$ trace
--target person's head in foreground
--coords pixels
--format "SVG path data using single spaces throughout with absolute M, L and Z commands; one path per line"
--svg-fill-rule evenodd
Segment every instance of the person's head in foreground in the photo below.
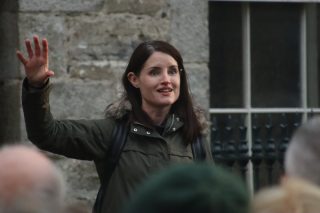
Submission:
M 319 187 L 302 179 L 295 178 L 291 177 L 288 177 L 283 179 L 282 183 L 280 185 L 262 189 L 255 195 L 252 204 L 252 213 L 316 213 L 320 212 L 320 191 Z
M 64 181 L 60 172 L 47 157 L 35 149 L 27 146 L 19 145 L 4 146 L 0 150 L 0 213 L 54 213 L 61 212 L 63 208 L 63 204 L 65 197 L 65 188 Z
M 285 154 L 285 172 L 287 176 L 302 178 L 320 186 L 320 130 L 320 116 L 315 116 L 299 127 L 295 132 L 290 142 Z
M 249 196 L 244 183 L 241 179 L 228 171 L 213 165 L 194 163 L 195 164 L 178 165 L 170 167 L 153 176 L 138 189 L 137 193 L 133 195 L 131 201 L 124 211 L 126 213 L 141 213 L 145 212 L 152 213 L 213 213 L 245 213 L 249 211 Z

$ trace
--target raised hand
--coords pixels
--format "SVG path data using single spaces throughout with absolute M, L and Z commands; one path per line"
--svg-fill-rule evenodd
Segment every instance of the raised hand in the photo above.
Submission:
M 48 65 L 48 43 L 46 39 L 42 39 L 42 49 L 41 49 L 39 40 L 38 36 L 34 36 L 33 38 L 34 44 L 34 51 L 31 45 L 31 41 L 27 39 L 26 41 L 25 39 L 25 44 L 27 51 L 28 55 L 28 59 L 25 58 L 21 52 L 18 49 L 16 53 L 18 58 L 24 66 L 25 71 L 29 84 L 34 87 L 40 87 L 44 85 L 48 78 L 54 75 L 53 71 L 49 70 Z

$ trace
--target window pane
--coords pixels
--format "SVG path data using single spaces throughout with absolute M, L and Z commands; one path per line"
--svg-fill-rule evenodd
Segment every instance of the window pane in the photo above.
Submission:
M 210 49 L 210 106 L 218 108 L 223 107 L 243 107 L 243 97 L 242 86 L 243 82 L 242 73 L 242 38 L 241 3 L 213 2 L 209 2 L 210 9 L 209 13 Z
M 252 107 L 298 107 L 301 105 L 300 90 L 300 27 L 301 5 L 296 4 L 274 3 L 256 3 L 251 5 L 250 9 L 251 13 L 251 59 L 252 65 L 251 69 L 252 75 Z
M 307 75 L 308 98 L 308 107 L 320 107 L 320 90 L 319 81 L 320 83 L 319 65 L 320 55 L 319 51 L 320 46 L 319 42 L 320 28 L 320 6 L 316 6 L 316 8 L 314 4 L 309 4 L 307 7 L 307 52 L 308 56 L 307 65 L 308 77 Z
M 316 21 L 317 25 L 317 36 L 316 34 L 317 42 L 316 44 L 317 48 L 317 67 L 316 72 L 317 70 L 317 75 L 316 79 L 317 79 L 315 88 L 315 92 L 314 97 L 316 99 L 315 103 L 317 103 L 313 106 L 311 107 L 320 107 L 320 73 L 319 69 L 320 55 L 320 42 L 319 38 L 320 34 L 320 6 L 318 3 L 317 5 L 317 17 Z

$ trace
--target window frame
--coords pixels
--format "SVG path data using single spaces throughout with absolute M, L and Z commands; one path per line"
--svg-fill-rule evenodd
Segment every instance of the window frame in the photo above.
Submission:
M 247 138 L 249 152 L 249 156 L 252 156 L 252 147 L 253 143 L 252 130 L 252 115 L 255 114 L 289 113 L 302 113 L 302 122 L 306 121 L 309 115 L 307 114 L 320 113 L 320 107 L 308 107 L 308 77 L 307 79 L 308 73 L 307 67 L 309 62 L 307 57 L 308 53 L 308 45 L 307 28 L 308 21 L 307 12 L 308 8 L 312 8 L 315 4 L 320 3 L 320 0 L 315 1 L 293 0 L 288 1 L 272 0 L 262 0 L 264 1 L 256 0 L 255 1 L 249 0 L 245 1 L 241 0 L 210 0 L 209 2 L 242 2 L 242 27 L 243 25 L 242 34 L 243 39 L 242 42 L 244 47 L 243 50 L 243 98 L 244 108 L 211 108 L 210 105 L 209 112 L 210 116 L 217 114 L 241 114 L 245 115 L 245 124 L 247 128 Z M 301 107 L 275 108 L 257 108 L 251 107 L 251 72 L 250 31 L 250 3 L 256 3 L 254 2 L 277 3 L 302 3 L 302 11 L 300 21 L 301 21 L 300 42 L 300 56 L 301 64 L 300 62 L 301 96 Z M 253 166 L 250 160 L 247 166 L 246 181 L 252 194 L 254 191 Z M 318 65 L 320 64 L 320 60 Z

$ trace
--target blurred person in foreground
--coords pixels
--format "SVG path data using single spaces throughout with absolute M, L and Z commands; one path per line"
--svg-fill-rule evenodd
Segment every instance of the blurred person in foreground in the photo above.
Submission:
M 285 154 L 285 170 L 286 176 L 302 178 L 315 184 L 320 186 L 320 130 L 320 116 L 315 116 L 299 127 L 295 132 L 290 142 Z
M 47 157 L 35 149 L 28 146 L 20 145 L 8 145 L 0 148 L 0 213 L 56 213 L 63 212 L 65 196 L 65 183 L 61 173 Z
M 178 165 L 172 166 L 155 175 L 151 176 L 148 181 L 141 185 L 136 194 L 125 208 L 123 213 L 201 213 L 245 213 L 249 212 L 249 195 L 246 189 L 244 182 L 237 176 L 220 167 L 207 164 L 195 163 L 194 164 Z
M 287 178 L 283 178 L 282 182 L 279 185 L 262 189 L 255 195 L 252 204 L 252 213 L 316 213 L 320 212 L 320 188 L 314 184 L 313 184 L 308 181 L 297 178 L 289 177 Z

